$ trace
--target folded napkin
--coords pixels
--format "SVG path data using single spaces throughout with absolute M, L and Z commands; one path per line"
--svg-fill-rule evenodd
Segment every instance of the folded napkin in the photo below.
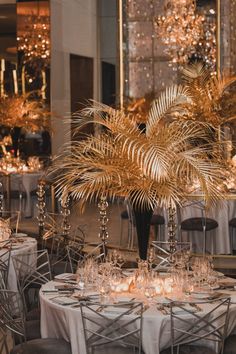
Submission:
M 76 275 L 72 273 L 62 273 L 64 274 L 57 275 L 53 278 L 60 280 L 58 279 L 63 280 L 74 280 L 76 279 Z
M 110 314 L 114 313 L 121 314 L 126 312 L 127 310 L 127 308 L 126 307 L 116 306 L 118 307 L 114 306 L 107 306 L 109 307 L 105 307 L 103 310 L 103 312 L 108 313 L 112 313 Z
M 182 314 L 186 314 L 186 315 L 188 314 L 187 310 L 188 311 L 192 313 L 198 312 L 199 310 L 199 308 L 194 306 L 192 306 L 189 304 L 185 304 L 181 307 L 184 307 L 184 309 L 177 306 L 172 307 L 172 309 L 173 313 L 177 315 Z M 169 310 L 170 312 L 170 309 Z
M 51 301 L 58 304 L 63 305 L 68 305 L 77 304 L 78 302 L 78 301 L 72 298 L 60 296 L 57 297 L 53 298 L 52 297 Z

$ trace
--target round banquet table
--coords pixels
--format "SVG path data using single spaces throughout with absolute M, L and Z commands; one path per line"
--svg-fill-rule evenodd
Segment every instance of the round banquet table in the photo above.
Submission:
M 11 256 L 18 256 L 18 257 L 22 254 L 29 253 L 37 251 L 37 242 L 34 238 L 26 236 L 21 236 L 24 234 L 17 234 L 19 235 L 14 237 L 14 238 L 16 242 L 13 242 L 12 245 Z M 13 265 L 12 258 L 10 257 L 9 269 L 8 280 L 8 286 L 9 290 L 16 291 L 17 291 L 17 276 Z M 1 248 L 0 246 L 0 257 L 5 253 L 7 249 L 3 247 Z M 33 263 L 32 257 L 37 257 L 36 256 L 35 254 L 30 257 L 29 258 L 29 264 Z
M 42 287 L 40 293 L 41 315 L 41 334 L 42 338 L 62 338 L 71 344 L 72 354 L 82 354 L 86 353 L 83 328 L 81 315 L 79 305 L 66 305 L 55 303 L 54 300 L 60 295 L 50 292 L 58 282 L 50 281 Z M 151 305 L 143 314 L 143 330 L 142 347 L 145 354 L 157 354 L 164 348 L 169 347 L 171 338 L 170 327 L 170 316 L 165 314 L 158 310 L 156 305 Z M 236 329 L 236 291 L 231 297 L 231 301 L 234 303 L 230 305 L 228 335 Z M 134 298 L 134 293 L 124 296 Z M 204 313 L 204 306 L 210 306 L 210 304 L 203 304 L 203 315 Z M 141 301 L 140 297 L 135 300 Z

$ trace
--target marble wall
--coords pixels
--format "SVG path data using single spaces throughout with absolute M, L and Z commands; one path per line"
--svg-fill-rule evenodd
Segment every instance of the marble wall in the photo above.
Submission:
M 74 54 L 92 58 L 94 59 L 94 91 L 93 98 L 98 100 L 100 91 L 99 82 L 99 50 L 98 31 L 97 2 L 93 0 L 72 0 L 68 1 L 60 0 L 51 0 L 51 40 L 52 44 L 51 53 L 51 109 L 54 115 L 52 126 L 53 131 L 52 142 L 52 154 L 54 155 L 58 153 L 62 144 L 63 143 L 70 140 L 70 77 L 70 54 Z M 68 130 L 68 134 L 64 133 Z

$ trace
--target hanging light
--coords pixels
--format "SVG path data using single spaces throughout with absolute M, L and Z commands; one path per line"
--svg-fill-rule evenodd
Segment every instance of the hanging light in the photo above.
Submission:
M 25 17 L 25 25 L 24 30 L 21 36 L 17 37 L 18 45 L 18 50 L 23 52 L 23 63 L 28 65 L 35 66 L 35 62 L 42 70 L 42 67 L 46 68 L 49 64 L 50 58 L 50 23 L 49 16 L 45 14 L 40 14 L 40 8 L 39 1 L 37 1 L 37 14 L 33 13 Z
M 177 63 L 181 65 L 187 62 L 189 58 L 196 52 L 196 47 L 199 41 L 203 36 L 205 16 L 196 13 L 196 0 L 167 0 L 164 7 L 165 15 L 159 16 L 154 19 L 158 36 L 166 46 L 164 51 L 171 59 L 171 63 Z

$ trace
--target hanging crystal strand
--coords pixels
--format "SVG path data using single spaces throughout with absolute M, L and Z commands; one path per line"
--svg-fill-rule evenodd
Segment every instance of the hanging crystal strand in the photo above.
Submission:
M 0 217 L 2 217 L 3 207 L 3 201 L 4 197 L 3 190 L 3 186 L 1 182 L 0 183 Z
M 170 250 L 171 256 L 176 250 L 176 221 L 175 223 L 176 215 L 176 207 L 171 205 L 170 205 L 168 209 L 168 241 L 170 244 Z
M 100 200 L 98 204 L 98 207 L 100 215 L 99 222 L 100 220 L 100 230 L 99 235 L 98 235 L 102 242 L 101 251 L 101 253 L 105 253 L 104 256 L 104 261 L 107 253 L 106 244 L 107 243 L 106 240 L 108 239 L 109 235 L 107 229 L 107 225 L 108 221 L 107 212 L 108 204 L 107 199 L 105 196 L 101 196 Z
M 62 233 L 65 245 L 68 244 L 69 238 L 69 234 L 71 227 L 69 220 L 70 212 L 70 207 L 69 209 L 70 202 L 70 198 L 67 194 L 64 198 L 64 195 L 61 199 L 61 206 L 62 210 L 61 213 L 63 215 L 63 219 L 61 227 L 62 227 Z
M 40 239 L 43 238 L 44 231 L 44 227 L 46 215 L 45 214 L 46 210 L 45 193 L 45 181 L 43 180 L 39 180 L 38 184 L 37 193 L 36 191 L 38 201 L 37 205 L 36 205 L 38 209 L 38 215 L 37 217 L 38 221 L 39 233 L 39 237 Z

